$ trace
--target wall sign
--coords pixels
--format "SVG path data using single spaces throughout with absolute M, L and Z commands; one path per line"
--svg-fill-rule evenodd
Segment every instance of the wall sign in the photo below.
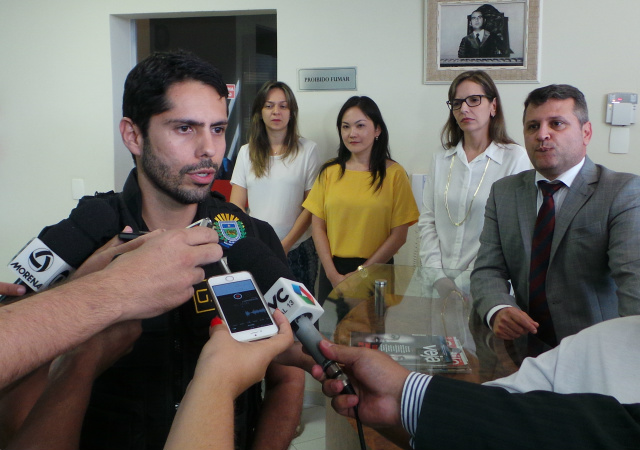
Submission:
M 348 67 L 344 68 L 328 68 L 298 69 L 298 90 L 303 91 L 341 90 L 356 90 L 356 67 Z

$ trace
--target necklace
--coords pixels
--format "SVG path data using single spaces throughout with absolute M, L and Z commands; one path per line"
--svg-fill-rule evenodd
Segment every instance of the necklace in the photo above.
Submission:
M 453 155 L 449 170 L 448 178 L 444 193 L 445 201 L 445 207 L 450 221 L 454 226 L 459 227 L 465 222 L 469 215 L 473 202 L 475 199 L 486 174 L 490 161 L 490 157 L 487 157 L 487 162 L 484 169 L 481 179 L 476 189 L 472 198 L 468 209 L 462 221 L 458 222 L 454 222 L 451 216 L 448 204 L 448 192 L 452 173 L 452 169 L 454 164 L 456 155 L 454 153 Z
M 283 150 L 282 145 L 279 145 L 277 149 L 274 149 L 272 146 L 270 149 L 270 156 L 278 156 L 283 153 Z

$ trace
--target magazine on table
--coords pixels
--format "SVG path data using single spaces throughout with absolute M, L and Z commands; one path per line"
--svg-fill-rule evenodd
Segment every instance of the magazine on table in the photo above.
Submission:
M 419 334 L 375 333 L 357 332 L 351 332 L 350 341 L 351 346 L 371 348 L 385 352 L 397 362 L 409 370 L 424 373 L 467 373 L 471 371 L 467 357 L 457 337 L 451 336 L 427 335 Z

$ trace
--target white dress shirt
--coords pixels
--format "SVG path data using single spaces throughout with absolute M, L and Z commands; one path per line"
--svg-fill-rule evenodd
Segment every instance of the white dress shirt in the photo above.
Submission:
M 455 148 L 437 151 L 433 157 L 430 174 L 425 184 L 423 198 L 423 211 L 419 220 L 420 236 L 421 240 L 420 249 L 421 264 L 426 267 L 461 270 L 472 269 L 480 246 L 479 239 L 484 223 L 484 209 L 493 183 L 502 178 L 531 168 L 526 151 L 521 146 L 514 144 L 497 144 L 492 142 L 484 152 L 468 163 L 461 141 Z M 447 201 L 452 221 L 450 219 L 445 205 L 444 193 L 451 172 Z M 468 212 L 468 217 L 461 226 L 454 226 L 452 222 L 461 222 Z M 485 171 L 486 166 L 486 173 L 475 198 L 473 197 Z M 452 168 L 450 163 L 455 154 L 455 160 Z

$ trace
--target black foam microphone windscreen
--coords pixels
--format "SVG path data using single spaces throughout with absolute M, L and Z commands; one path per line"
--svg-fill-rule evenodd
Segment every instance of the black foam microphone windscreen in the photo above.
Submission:
M 92 199 L 89 201 L 81 202 L 71 213 L 69 217 L 54 225 L 44 228 L 38 236 L 40 240 L 72 267 L 77 268 L 97 249 L 113 237 L 120 231 L 118 218 L 114 210 L 106 201 L 99 199 Z

